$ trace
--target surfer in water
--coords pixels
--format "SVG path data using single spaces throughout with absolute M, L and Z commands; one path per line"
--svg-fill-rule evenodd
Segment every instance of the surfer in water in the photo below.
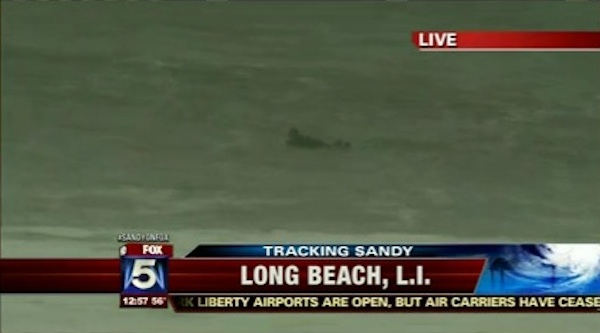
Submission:
M 349 142 L 338 140 L 330 144 L 320 139 L 308 136 L 301 133 L 299 131 L 296 127 L 291 127 L 288 133 L 288 138 L 286 142 L 288 146 L 299 148 L 312 149 L 319 149 L 323 148 L 334 149 L 348 149 L 352 146 Z

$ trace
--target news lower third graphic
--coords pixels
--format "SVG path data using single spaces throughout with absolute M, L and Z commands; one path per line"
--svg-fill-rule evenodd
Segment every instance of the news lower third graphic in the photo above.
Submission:
M 277 262 L 273 259 L 317 259 L 324 263 L 330 260 L 349 263 L 353 260 L 363 264 L 376 263 L 384 275 L 391 268 L 406 267 L 405 273 L 412 278 L 416 277 L 415 264 L 423 263 L 420 274 L 430 279 L 431 288 L 437 288 L 433 281 L 441 284 L 445 283 L 455 288 L 462 282 L 473 289 L 469 291 L 479 295 L 530 294 L 562 294 L 567 295 L 600 294 L 600 244 L 516 244 L 422 245 L 401 244 L 393 245 L 303 245 L 200 245 L 188 254 L 187 258 L 263 258 L 272 260 L 261 263 Z M 295 260 L 301 266 L 308 261 Z M 457 292 L 459 289 L 449 289 L 443 292 Z M 476 278 L 469 282 L 469 276 Z M 383 260 L 382 264 L 376 261 Z
M 187 258 L 195 260 L 196 267 L 180 267 L 199 287 L 188 286 L 197 293 L 174 294 L 169 297 L 173 309 L 178 312 L 597 312 L 600 308 L 600 244 L 414 245 L 410 244 L 378 245 L 301 244 L 297 245 L 259 245 L 199 245 L 188 254 Z M 177 274 L 173 271 L 174 285 L 187 283 L 176 279 Z
M 171 308 L 178 312 L 387 312 L 577 312 L 598 313 L 600 308 L 600 244 L 310 244 L 289 244 L 199 245 L 182 258 L 175 258 L 173 244 L 143 241 L 121 244 L 118 258 L 94 259 L 0 259 L 0 286 L 2 293 L 119 293 L 121 308 Z
M 221 312 L 278 313 L 301 312 L 305 313 L 316 312 L 332 312 L 407 313 L 423 312 L 428 313 L 514 313 L 519 312 L 526 313 L 563 312 L 568 313 L 581 312 L 597 313 L 600 306 L 600 297 L 568 296 L 482 296 L 436 295 L 408 296 L 404 295 L 373 295 L 369 296 L 347 295 L 317 295 L 307 296 L 285 295 L 172 295 L 170 301 L 175 312 L 205 312 L 216 313 Z

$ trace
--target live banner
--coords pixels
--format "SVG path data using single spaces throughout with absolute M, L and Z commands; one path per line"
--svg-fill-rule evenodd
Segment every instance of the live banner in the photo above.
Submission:
M 600 31 L 448 31 L 414 31 L 411 37 L 413 45 L 421 52 L 538 52 L 600 52 Z

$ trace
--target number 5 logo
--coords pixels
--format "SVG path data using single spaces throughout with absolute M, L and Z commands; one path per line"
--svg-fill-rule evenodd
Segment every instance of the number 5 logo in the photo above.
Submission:
M 151 289 L 157 282 L 157 278 L 155 269 L 156 263 L 156 259 L 135 259 L 133 267 L 131 274 L 131 282 L 137 289 L 142 290 Z

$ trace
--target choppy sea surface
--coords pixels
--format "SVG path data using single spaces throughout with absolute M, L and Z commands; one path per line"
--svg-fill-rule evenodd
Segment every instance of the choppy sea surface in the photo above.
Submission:
M 600 93 L 600 57 L 596 54 L 418 54 L 410 44 L 410 31 L 425 29 L 499 29 L 598 30 L 598 7 L 592 3 L 433 3 L 213 3 L 179 2 L 2 3 L 2 257 L 116 257 L 119 232 L 168 232 L 180 257 L 199 243 L 367 242 L 374 243 L 541 241 L 598 242 L 600 235 Z M 68 332 L 111 333 L 161 330 L 176 332 L 339 333 L 343 332 L 490 333 L 512 332 L 591 333 L 600 328 L 600 317 L 592 315 L 474 314 L 313 315 L 175 314 L 168 310 L 119 310 L 117 295 L 1 295 L 1 327 L 3 333 Z M 353 142 L 350 151 L 307 151 L 291 149 L 282 144 L 290 125 L 328 141 L 340 138 Z

